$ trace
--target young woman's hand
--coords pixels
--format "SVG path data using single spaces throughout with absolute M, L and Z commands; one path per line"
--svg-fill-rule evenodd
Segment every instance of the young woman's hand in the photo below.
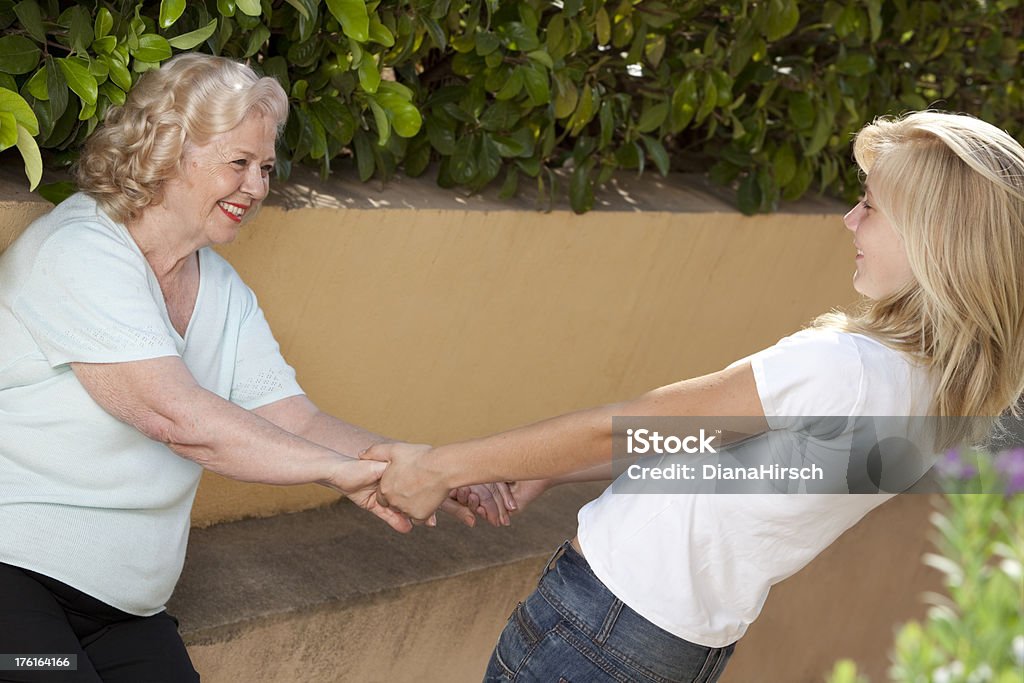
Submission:
M 409 519 L 398 511 L 381 505 L 377 499 L 379 481 L 387 466 L 386 463 L 345 458 L 338 463 L 329 479 L 324 483 L 340 492 L 361 508 L 379 517 L 397 531 L 405 533 L 412 529 L 412 524 Z

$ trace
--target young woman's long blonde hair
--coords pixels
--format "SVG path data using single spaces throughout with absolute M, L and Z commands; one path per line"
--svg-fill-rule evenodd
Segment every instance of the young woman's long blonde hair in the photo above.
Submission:
M 943 418 L 938 435 L 940 447 L 979 442 L 999 415 L 1014 409 L 1024 389 L 1024 148 L 1006 132 L 970 116 L 927 111 L 877 120 L 860 131 L 854 143 L 854 155 L 871 188 L 875 207 L 884 213 L 903 242 L 916 281 L 885 299 L 867 302 L 858 313 L 822 315 L 815 324 L 865 334 L 914 357 L 931 369 L 937 386 L 930 413 Z

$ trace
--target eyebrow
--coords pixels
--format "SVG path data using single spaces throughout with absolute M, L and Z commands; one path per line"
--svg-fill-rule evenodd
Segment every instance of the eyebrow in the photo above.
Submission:
M 236 158 L 240 155 L 249 159 L 258 159 L 259 155 L 243 148 L 236 148 L 236 151 L 232 154 L 228 155 Z M 263 162 L 272 163 L 276 161 L 276 155 L 262 159 Z

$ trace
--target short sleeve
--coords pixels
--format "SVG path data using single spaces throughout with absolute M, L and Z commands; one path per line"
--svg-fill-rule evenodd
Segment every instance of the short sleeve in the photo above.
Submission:
M 13 303 L 12 310 L 29 332 L 52 367 L 72 362 L 101 363 L 121 362 L 180 355 L 152 289 L 144 257 L 128 241 L 131 237 L 119 234 L 113 226 L 86 223 L 59 229 L 42 244 L 29 274 Z
M 863 400 L 864 368 L 858 347 L 848 334 L 824 330 L 806 330 L 781 340 L 775 345 L 744 360 L 751 364 L 758 392 L 769 426 L 773 429 L 788 429 L 799 428 L 806 423 L 795 418 L 823 416 L 849 417 L 857 414 Z
M 230 397 L 231 401 L 244 408 L 251 410 L 279 400 L 304 393 L 297 381 L 295 371 L 282 356 L 279 345 L 274 337 L 255 296 L 251 289 L 244 286 L 245 308 L 240 327 L 234 377 Z

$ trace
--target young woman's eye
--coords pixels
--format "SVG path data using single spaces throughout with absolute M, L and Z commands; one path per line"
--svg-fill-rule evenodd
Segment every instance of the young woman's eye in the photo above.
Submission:
M 868 210 L 870 210 L 873 208 L 868 202 L 866 196 L 860 198 L 860 202 L 863 207 Z

